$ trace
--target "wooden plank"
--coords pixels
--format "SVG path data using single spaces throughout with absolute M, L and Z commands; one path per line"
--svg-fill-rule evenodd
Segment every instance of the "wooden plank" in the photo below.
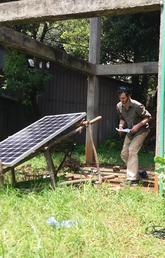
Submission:
M 2 3 L 0 5 L 0 23 L 8 22 L 28 21 L 32 22 L 32 21 L 55 20 L 74 18 L 91 17 L 109 15 L 117 15 L 122 14 L 142 12 L 160 10 L 160 0 L 135 0 L 137 1 L 129 0 L 87 0 L 40 0 L 21 0 L 21 1 Z
M 159 175 L 155 174 L 154 183 L 154 192 L 158 193 L 159 191 L 159 187 L 158 180 L 159 182 L 158 177 L 158 176 Z
M 89 62 L 93 63 L 94 65 L 99 63 L 100 61 L 100 48 L 101 28 L 101 19 L 99 18 L 93 18 L 91 19 L 90 20 L 90 28 L 89 49 Z M 92 119 L 98 115 L 99 92 L 99 84 L 98 77 L 96 76 L 89 75 L 88 78 L 87 100 L 87 120 L 91 120 Z M 92 146 L 91 141 L 89 130 L 86 130 L 86 161 L 88 164 L 92 164 L 95 160 L 94 158 L 94 154 Z M 93 137 L 94 145 L 97 146 L 98 132 L 98 125 L 96 124 L 92 127 L 93 131 Z
M 0 163 L 0 186 L 3 186 L 4 184 L 4 180 L 3 167 L 1 160 Z
M 93 74 L 95 70 L 95 66 L 94 66 L 83 60 L 74 57 L 61 50 L 47 46 L 42 43 L 35 40 L 28 36 L 18 32 L 6 27 L 2 26 L 1 28 L 0 26 L 0 44 L 4 46 L 4 47 L 8 47 L 16 49 L 37 57 L 50 61 L 52 61 L 58 63 L 71 69 L 78 70 L 89 74 Z
M 89 182 L 92 183 L 97 181 L 96 177 L 95 179 L 93 178 L 89 179 L 77 179 L 68 181 L 60 182 L 59 185 L 66 185 L 77 184 Z
M 145 62 L 141 63 L 135 63 L 123 64 L 105 65 L 96 65 L 96 75 L 100 76 L 104 76 L 121 75 L 131 75 L 140 74 L 138 75 L 147 74 L 157 74 L 158 72 L 158 62 Z
M 101 183 L 101 177 L 100 170 L 99 161 L 95 145 L 93 139 L 93 134 L 91 124 L 89 124 L 88 129 L 89 127 L 89 132 L 90 140 L 92 147 L 93 152 L 96 166 L 97 170 L 98 178 L 99 183 Z
M 99 91 L 99 82 L 97 77 L 95 76 L 88 76 L 88 80 L 87 99 L 87 119 L 89 119 L 89 120 L 96 116 L 98 113 L 98 105 L 99 99 L 98 101 Z M 87 127 L 86 134 L 86 160 L 87 164 L 93 164 L 94 162 L 94 155 L 91 143 L 89 132 L 88 128 Z M 92 126 L 93 132 L 93 140 L 96 147 L 97 147 L 97 139 L 98 125 L 94 125 Z
M 53 162 L 51 155 L 51 152 L 50 154 L 49 149 L 47 149 L 44 153 L 45 158 L 47 163 L 48 173 L 49 171 L 52 187 L 54 190 L 56 185 L 56 180 L 57 174 L 56 174 Z
M 16 184 L 15 169 L 13 166 L 11 169 L 11 182 L 12 186 L 15 186 Z

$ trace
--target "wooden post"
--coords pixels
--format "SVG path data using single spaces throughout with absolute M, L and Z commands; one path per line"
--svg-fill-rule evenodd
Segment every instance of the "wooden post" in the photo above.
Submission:
M 158 193 L 159 189 L 158 182 L 158 176 L 159 175 L 155 174 L 154 179 L 154 192 Z
M 50 177 L 53 190 L 54 188 L 55 190 L 56 180 L 56 176 L 58 175 L 56 175 L 54 166 L 50 151 L 49 150 L 48 148 L 44 153 L 47 164 L 48 172 L 50 173 Z
M 11 169 L 11 183 L 13 187 L 14 185 L 15 187 L 16 183 L 15 170 L 13 166 Z
M 101 18 L 91 18 L 90 21 L 90 30 L 89 51 L 89 62 L 95 64 L 99 64 L 100 60 L 100 47 L 101 27 Z M 89 75 L 88 78 L 87 102 L 87 119 L 90 120 L 98 115 L 99 97 L 99 84 L 98 77 L 94 75 Z M 89 134 L 89 132 L 87 129 L 86 136 L 86 162 L 91 165 L 94 161 L 94 155 Z M 96 123 L 93 127 L 93 138 L 95 146 L 97 146 L 97 141 L 98 135 L 97 130 L 98 132 L 98 127 Z
M 2 162 L 0 160 L 0 186 L 3 186 L 4 184 L 4 180 L 3 169 Z
M 94 156 L 95 161 L 97 169 L 98 177 L 98 182 L 101 183 L 102 181 L 100 170 L 98 157 L 96 149 L 94 143 L 93 139 L 93 135 L 92 130 L 90 122 L 88 128 L 89 128 L 89 132 L 90 140 L 92 145 Z

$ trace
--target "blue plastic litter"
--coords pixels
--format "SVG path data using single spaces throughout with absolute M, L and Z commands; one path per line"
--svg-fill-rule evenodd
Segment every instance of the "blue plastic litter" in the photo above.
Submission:
M 54 227 L 59 228 L 70 228 L 76 225 L 77 223 L 76 221 L 68 220 L 61 221 L 57 221 L 54 217 L 49 217 L 47 221 L 48 224 Z

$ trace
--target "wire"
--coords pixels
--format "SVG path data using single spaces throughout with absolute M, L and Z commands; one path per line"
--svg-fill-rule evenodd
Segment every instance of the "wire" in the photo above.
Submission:
M 66 44 L 72 46 L 77 46 L 82 48 L 87 49 L 90 47 L 86 46 L 80 44 L 70 43 L 66 41 L 58 40 L 53 39 L 53 41 L 61 44 Z M 48 40 L 52 40 L 52 38 L 51 37 L 47 37 L 44 39 Z
M 153 236 L 158 238 L 161 239 L 165 240 L 165 228 L 163 228 L 160 226 L 150 226 L 148 227 L 147 227 L 145 231 L 146 231 L 146 234 L 152 234 Z

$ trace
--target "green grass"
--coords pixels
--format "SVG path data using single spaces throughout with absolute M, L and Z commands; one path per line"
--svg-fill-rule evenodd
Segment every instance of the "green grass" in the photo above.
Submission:
M 11 258 L 50 258 L 54 257 L 59 258 L 63 257 L 70 258 L 98 258 L 102 257 L 123 258 L 127 258 L 164 257 L 165 249 L 164 241 L 147 234 L 145 231 L 149 225 L 160 225 L 165 228 L 165 202 L 155 194 L 150 192 L 145 192 L 141 189 L 125 189 L 118 192 L 112 191 L 109 185 L 104 184 L 97 188 L 91 185 L 84 185 L 80 188 L 76 187 L 57 187 L 56 191 L 50 190 L 49 182 L 43 183 L 41 179 L 38 186 L 36 183 L 31 185 L 19 185 L 20 189 L 13 189 L 8 186 L 3 190 L 0 190 L 0 257 Z M 98 149 L 99 160 L 102 165 L 106 165 L 123 164 L 120 158 L 121 144 L 122 143 L 110 140 L 104 144 L 100 145 Z M 41 155 L 23 164 L 22 170 L 38 173 L 38 171 L 45 171 L 46 164 L 43 156 Z M 47 219 L 53 215 L 59 221 L 71 219 L 79 223 L 71 228 L 64 228 L 56 229 L 47 224 Z M 153 153 L 147 153 L 141 152 L 140 157 L 142 166 L 148 168 L 153 166 Z M 84 164 L 85 160 L 84 146 L 80 144 L 75 151 L 72 156 Z M 53 154 L 54 166 L 58 166 L 63 155 L 59 153 Z M 21 166 L 17 171 L 21 170 Z M 38 192 L 39 189 L 43 189 Z
M 122 148 L 122 142 L 117 140 L 109 139 L 103 144 L 99 145 L 97 150 L 98 154 L 99 161 L 102 166 L 124 165 L 120 157 L 120 153 Z M 145 152 L 143 149 L 139 154 L 139 163 L 140 168 L 150 169 L 154 169 L 154 152 L 152 151 Z M 85 146 L 83 145 L 78 145 L 73 153 L 73 158 L 79 160 L 81 164 L 85 163 Z M 25 164 L 31 164 L 34 169 L 45 168 L 46 165 L 44 156 L 40 155 L 40 156 L 33 158 L 33 161 L 29 161 Z M 59 166 L 58 165 L 62 159 L 63 155 L 57 152 L 53 154 L 53 159 L 55 166 Z
M 145 229 L 150 225 L 160 225 L 165 228 L 165 223 L 164 219 L 165 213 L 165 204 L 163 200 L 153 193 L 149 192 L 144 192 L 140 189 L 126 189 L 119 192 L 115 192 L 110 189 L 109 185 L 103 185 L 98 188 L 89 185 L 85 185 L 81 188 L 69 187 L 63 188 L 57 187 L 56 191 L 52 191 L 46 188 L 43 192 L 37 193 L 34 191 L 28 194 L 22 193 L 18 190 L 8 188 L 0 192 L 0 212 L 1 216 L 0 223 L 0 257 L 11 258 L 29 258 L 76 257 L 93 258 L 98 257 L 129 258 L 164 257 L 165 249 L 164 241 L 154 237 L 145 233 Z M 54 216 L 59 221 L 70 219 L 79 222 L 75 227 L 56 229 L 47 224 L 47 220 L 50 216 Z

